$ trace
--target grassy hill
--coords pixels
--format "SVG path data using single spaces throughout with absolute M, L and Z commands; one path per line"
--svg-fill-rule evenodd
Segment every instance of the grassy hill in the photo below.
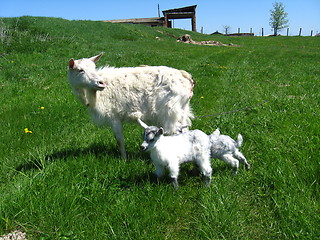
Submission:
M 320 39 L 313 37 L 238 37 L 211 36 L 174 29 L 150 28 L 142 26 L 85 21 L 70 21 L 54 18 L 23 17 L 0 19 L 0 123 L 2 127 L 0 145 L 0 235 L 16 229 L 24 229 L 30 239 L 303 239 L 320 239 L 319 187 L 320 171 L 319 153 Z M 248 171 L 241 167 L 237 176 L 232 176 L 230 167 L 219 160 L 212 160 L 213 180 L 210 188 L 205 188 L 201 177 L 192 173 L 192 165 L 182 166 L 179 191 L 174 191 L 168 179 L 157 182 L 148 155 L 140 152 L 142 129 L 137 125 L 125 125 L 126 146 L 130 160 L 125 163 L 121 158 L 110 128 L 100 129 L 93 125 L 85 109 L 76 99 L 67 80 L 67 64 L 69 59 L 93 56 L 103 51 L 105 55 L 98 64 L 115 66 L 164 65 L 188 71 L 193 75 L 196 84 L 191 104 L 196 117 L 244 109 L 233 113 L 197 118 L 193 121 L 193 129 L 198 128 L 209 134 L 219 126 L 222 133 L 235 137 L 240 132 L 244 138 L 243 152 L 253 168 Z M 240 47 L 220 47 L 191 45 L 176 42 L 176 38 L 186 33 L 190 34 L 194 40 L 213 40 L 240 45 Z

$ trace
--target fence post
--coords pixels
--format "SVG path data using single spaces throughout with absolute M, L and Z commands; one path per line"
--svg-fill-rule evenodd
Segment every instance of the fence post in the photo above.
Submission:
M 300 28 L 299 32 L 299 36 L 301 36 L 302 28 Z
M 238 34 L 240 34 L 240 28 L 238 28 Z
M 313 35 L 313 30 L 311 30 L 311 38 Z
M 262 27 L 262 36 L 264 36 L 264 29 Z
M 287 28 L 287 37 L 289 34 L 289 28 Z

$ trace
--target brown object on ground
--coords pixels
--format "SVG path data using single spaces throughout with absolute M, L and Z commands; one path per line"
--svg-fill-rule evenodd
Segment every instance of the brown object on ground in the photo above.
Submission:
M 224 44 L 218 41 L 203 41 L 197 42 L 192 40 L 190 35 L 189 34 L 185 34 L 177 39 L 177 42 L 181 42 L 193 44 L 198 45 L 216 46 L 232 46 L 239 47 L 239 45 L 231 44 L 233 43 L 228 44 Z
M 0 240 L 27 240 L 26 235 L 27 234 L 21 231 L 15 230 L 17 231 L 15 231 L 3 236 L 0 236 Z

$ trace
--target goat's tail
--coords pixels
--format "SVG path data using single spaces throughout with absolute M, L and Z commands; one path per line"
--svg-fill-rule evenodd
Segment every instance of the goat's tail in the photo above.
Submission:
M 237 145 L 238 148 L 241 147 L 241 146 L 243 142 L 243 138 L 241 134 L 238 134 Z

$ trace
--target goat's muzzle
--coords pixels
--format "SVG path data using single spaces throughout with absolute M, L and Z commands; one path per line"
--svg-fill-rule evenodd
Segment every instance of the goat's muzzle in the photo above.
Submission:
M 148 145 L 145 141 L 140 145 L 142 146 L 140 146 L 142 151 L 147 151 L 148 147 Z
M 142 145 L 141 144 L 141 149 L 142 151 L 146 151 L 147 149 L 147 147 Z

